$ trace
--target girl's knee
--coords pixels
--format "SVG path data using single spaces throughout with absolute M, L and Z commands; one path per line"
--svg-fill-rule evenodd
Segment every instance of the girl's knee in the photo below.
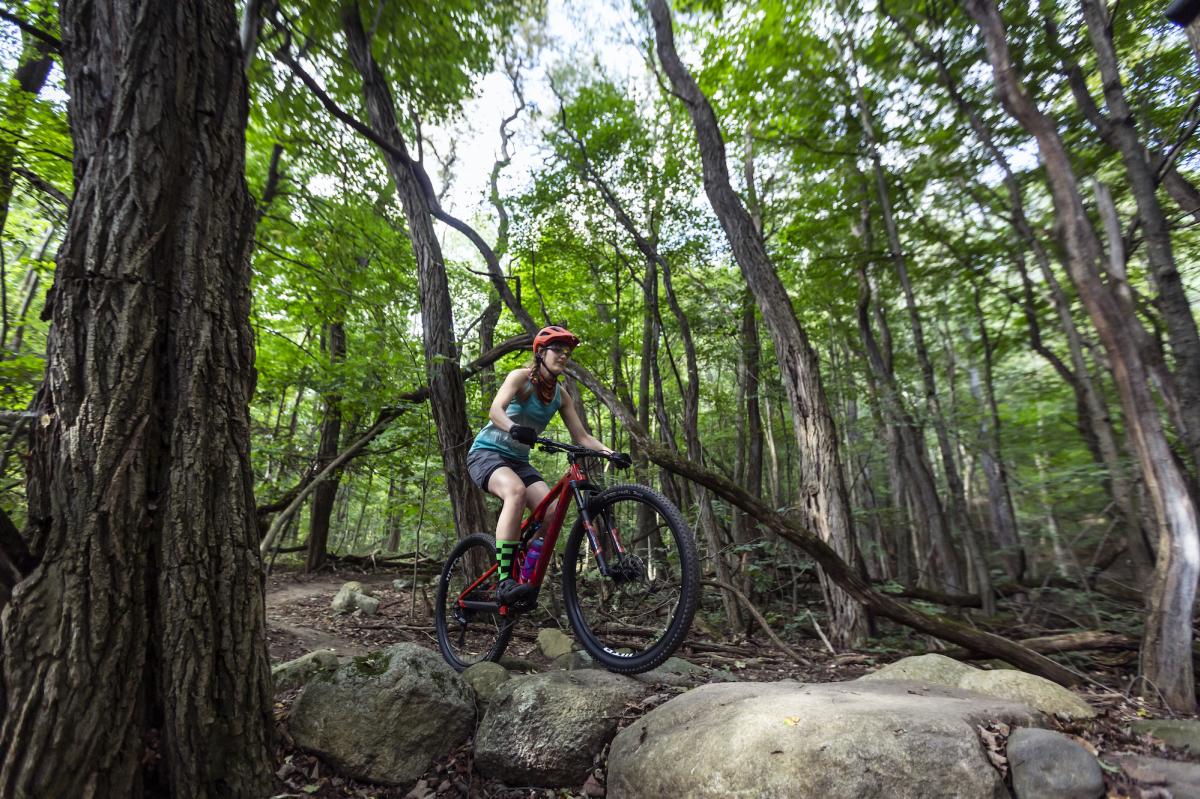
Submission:
M 504 485 L 498 493 L 501 499 L 507 504 L 517 504 L 524 505 L 526 496 L 526 489 L 524 485 L 518 482 L 516 485 Z

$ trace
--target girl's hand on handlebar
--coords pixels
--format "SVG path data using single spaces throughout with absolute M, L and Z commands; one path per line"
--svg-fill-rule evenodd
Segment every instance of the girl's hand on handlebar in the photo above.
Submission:
M 527 446 L 533 446 L 537 440 L 537 434 L 534 428 L 522 425 L 513 424 L 508 431 L 512 438 L 518 442 Z
M 611 452 L 607 455 L 610 461 L 615 467 L 622 469 L 628 468 L 632 465 L 632 461 L 630 455 L 626 453 L 615 452 Z

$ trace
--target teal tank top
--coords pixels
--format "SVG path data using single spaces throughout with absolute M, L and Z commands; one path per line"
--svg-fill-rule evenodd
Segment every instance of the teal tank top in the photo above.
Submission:
M 540 436 L 562 404 L 561 386 L 556 385 L 554 395 L 550 403 L 545 403 L 539 398 L 536 389 L 527 381 L 526 388 L 529 392 L 528 398 L 522 402 L 517 396 L 510 402 L 505 411 L 507 416 L 514 424 L 532 427 Z M 470 451 L 483 450 L 490 450 L 517 461 L 528 462 L 530 447 L 515 441 L 508 432 L 501 430 L 489 421 L 475 438 Z

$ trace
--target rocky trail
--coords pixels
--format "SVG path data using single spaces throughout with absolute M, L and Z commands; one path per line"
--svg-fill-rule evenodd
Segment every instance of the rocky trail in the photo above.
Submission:
M 713 641 L 697 632 L 667 665 L 633 679 L 594 669 L 549 612 L 527 616 L 501 664 L 480 663 L 458 676 L 438 654 L 431 615 L 432 590 L 393 573 L 308 577 L 280 574 L 269 579 L 267 603 L 272 659 L 276 666 L 276 713 L 280 736 L 277 796 L 424 798 L 435 797 L 589 797 L 732 796 L 919 799 L 942 797 L 1140 797 L 1200 797 L 1200 721 L 1155 719 L 1153 709 L 1100 685 L 1073 693 L 1037 677 L 1008 669 L 981 669 L 935 654 L 896 660 L 897 654 L 860 652 L 831 655 L 817 640 L 799 648 L 805 665 L 789 660 L 764 641 Z M 366 612 L 334 612 L 335 597 L 349 579 L 361 583 Z

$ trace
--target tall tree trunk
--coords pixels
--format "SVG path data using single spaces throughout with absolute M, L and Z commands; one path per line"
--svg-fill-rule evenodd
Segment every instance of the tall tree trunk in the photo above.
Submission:
M 908 497 L 924 537 L 932 545 L 933 565 L 942 567 L 934 573 L 941 578 L 931 586 L 957 593 L 963 589 L 959 583 L 947 580 L 960 572 L 960 567 L 924 445 L 924 438 L 918 425 L 903 403 L 902 394 L 893 374 L 890 358 L 885 359 L 870 324 L 871 290 L 864 265 L 859 265 L 858 325 L 882 409 L 890 448 L 897 453 L 895 470 L 901 475 L 896 500 L 899 505 Z M 867 252 L 871 252 L 871 237 L 866 231 L 865 205 L 864 217 L 858 231 L 864 242 Z M 985 612 L 994 613 L 991 591 L 980 594 L 984 598 Z
M 219 797 L 268 795 L 271 785 L 271 692 L 261 565 L 256 549 L 248 407 L 254 384 L 249 261 L 253 207 L 243 176 L 247 101 L 232 3 L 194 0 L 170 8 L 125 0 L 65 0 L 60 11 L 77 185 L 52 292 L 45 381 L 38 395 L 29 478 L 29 551 L 38 564 L 17 587 L 2 619 L 4 697 L 0 697 L 0 795 L 9 797 L 130 796 Z
M 934 370 L 925 339 L 922 319 L 908 273 L 907 260 L 893 213 L 890 193 L 881 161 L 873 117 L 860 84 L 854 80 L 853 85 L 864 135 L 872 166 L 875 190 L 888 242 L 889 253 L 903 292 L 915 350 L 922 377 L 928 414 L 935 431 L 947 486 L 948 517 L 957 528 L 968 551 L 977 589 L 981 596 L 990 596 L 993 592 L 990 575 L 979 531 L 972 521 L 967 510 L 965 492 L 938 393 Z M 952 591 L 961 590 L 963 575 L 959 561 L 952 545 L 943 546 L 941 567 L 947 572 L 942 577 L 947 588 Z M 854 70 L 855 60 L 847 59 L 848 71 Z
M 470 482 L 466 465 L 466 457 L 472 435 L 467 421 L 465 388 L 458 365 L 458 351 L 455 344 L 451 302 L 442 251 L 432 223 L 430 199 L 414 172 L 399 128 L 389 87 L 373 56 L 361 19 L 357 2 L 351 0 L 342 5 L 342 22 L 351 61 L 361 75 L 366 106 L 372 128 L 389 146 L 383 154 L 402 203 L 417 263 L 424 350 L 430 393 L 430 402 L 442 455 L 445 483 L 451 503 L 456 531 L 459 537 L 490 528 L 481 492 Z
M 980 434 L 981 438 L 980 457 L 988 488 L 990 514 L 994 533 L 1009 578 L 1016 583 L 1021 583 L 1025 568 L 1025 553 L 1020 541 L 1001 443 L 1001 422 L 994 389 L 993 356 L 991 340 L 988 334 L 977 286 L 974 295 L 979 342 L 982 350 L 983 370 L 973 363 L 969 367 L 971 392 L 980 410 Z
M 340 481 L 340 473 L 335 473 L 319 484 L 314 491 L 309 517 L 309 527 L 305 571 L 310 573 L 319 569 L 326 561 L 331 517 Z M 342 419 L 340 393 L 329 393 L 324 399 L 324 414 L 320 430 L 319 446 L 316 461 L 313 468 L 318 471 L 324 468 L 336 457 L 340 450 Z M 331 366 L 335 368 L 346 356 L 346 339 L 343 322 L 337 321 L 329 324 L 322 338 L 323 349 L 328 355 Z
M 761 308 L 765 324 L 771 332 L 791 406 L 796 438 L 806 473 L 803 511 L 809 524 L 847 563 L 856 563 L 854 530 L 838 457 L 837 436 L 821 384 L 818 359 L 796 317 L 789 298 L 766 251 L 765 242 L 730 183 L 724 143 L 714 111 L 675 49 L 668 0 L 650 0 L 648 5 L 653 19 L 658 57 L 676 95 L 682 99 L 691 116 L 703 166 L 705 191 L 730 243 L 732 251 Z M 831 620 L 832 634 L 840 646 L 853 646 L 865 639 L 865 618 L 855 600 L 822 575 Z
M 746 290 L 742 298 L 739 362 L 739 386 L 742 397 L 743 412 L 739 416 L 739 439 L 738 443 L 739 463 L 738 478 L 741 485 L 754 497 L 760 498 L 762 494 L 763 472 L 763 427 L 759 403 L 759 368 L 760 348 L 756 316 L 752 294 Z M 754 522 L 739 508 L 733 508 L 732 537 L 735 544 L 748 546 L 756 539 Z M 742 591 L 748 596 L 752 595 L 749 567 L 754 555 L 748 548 L 741 557 Z
M 1176 462 L 1161 424 L 1141 346 L 1147 334 L 1136 317 L 1130 299 L 1117 284 L 1116 291 L 1100 279 L 1101 246 L 1085 210 L 1075 174 L 1053 122 L 1031 100 L 1019 78 L 1009 52 L 1003 21 L 993 0 L 966 0 L 966 6 L 983 33 L 999 96 L 1007 111 L 1036 138 L 1067 248 L 1069 272 L 1099 334 L 1112 367 L 1134 450 L 1141 464 L 1147 492 L 1153 504 L 1158 525 L 1158 560 L 1151 589 L 1141 655 L 1141 676 L 1173 710 L 1190 713 L 1196 710 L 1191 648 L 1193 608 L 1200 569 L 1200 536 L 1197 529 L 1197 515 L 1185 475 Z
M 1150 276 L 1158 293 L 1157 306 L 1165 322 L 1175 363 L 1174 375 L 1178 385 L 1180 410 L 1186 428 L 1180 432 L 1192 457 L 1194 469 L 1200 469 L 1200 338 L 1180 274 L 1177 270 L 1167 221 L 1157 197 L 1157 178 L 1145 146 L 1139 138 L 1132 112 L 1126 100 L 1111 34 L 1111 23 L 1106 6 L 1096 0 L 1081 0 L 1086 26 L 1097 55 L 1097 64 L 1109 116 L 1107 123 L 1126 170 L 1137 207 L 1145 244 Z

